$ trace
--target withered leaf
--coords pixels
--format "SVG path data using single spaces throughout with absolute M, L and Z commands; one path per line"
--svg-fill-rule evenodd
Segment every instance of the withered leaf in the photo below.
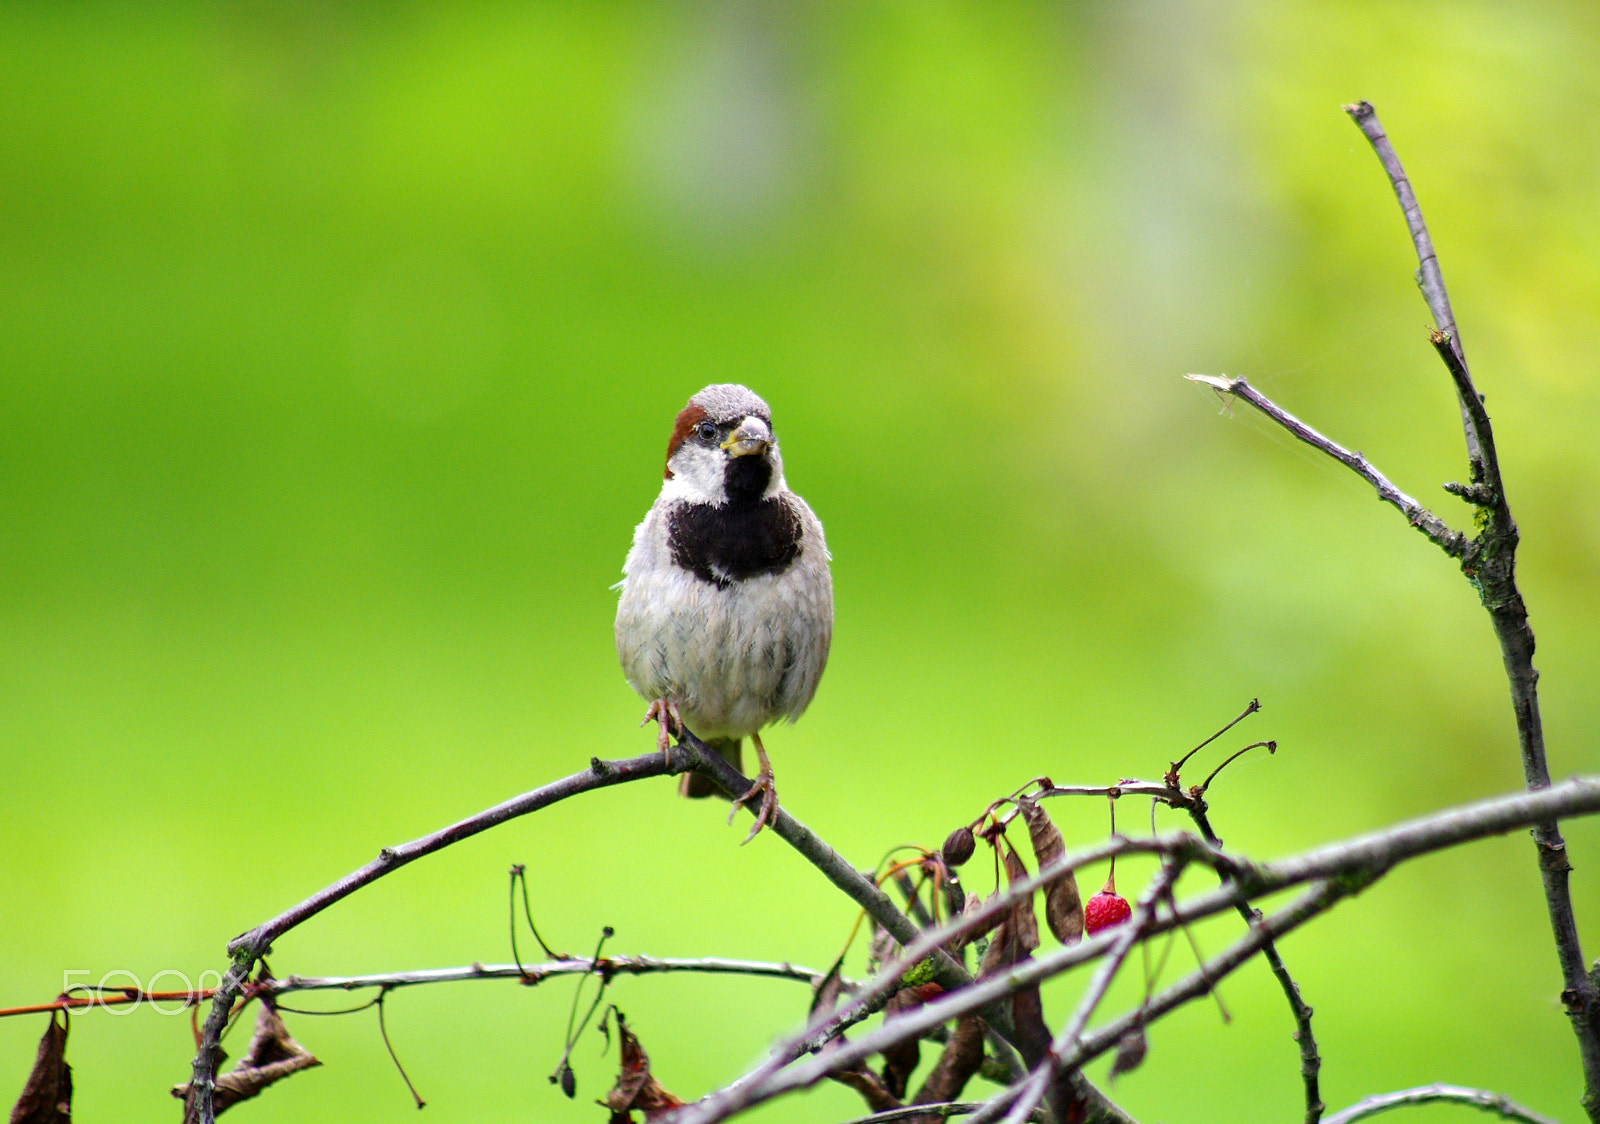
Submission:
M 874 925 L 868 948 L 868 970 L 875 972 L 894 963 L 900 957 L 901 946 L 889 932 Z
M 909 1080 L 920 1061 L 920 1047 L 918 1037 L 912 1035 L 882 1050 L 883 1061 L 882 1080 L 889 1094 L 897 1100 L 904 1097 Z M 925 992 L 920 987 L 906 987 L 894 992 L 885 1005 L 885 1027 L 889 1025 L 893 1019 L 923 1005 Z M 926 985 L 934 995 L 941 990 L 936 984 Z
M 959 1019 L 939 1058 L 913 1099 L 915 1103 L 925 1104 L 957 1100 L 971 1077 L 978 1072 L 984 1059 L 984 1024 L 977 1016 L 969 1015 Z
M 1045 918 L 1050 931 L 1061 943 L 1071 945 L 1081 940 L 1084 930 L 1084 911 L 1074 873 L 1066 869 L 1045 885 Z M 1045 872 L 1065 855 L 1063 838 L 1045 810 L 1034 800 L 1024 797 L 1017 801 L 1030 834 L 1030 840 L 1040 871 Z
M 987 978 L 1008 966 L 1017 958 L 1014 929 L 1009 911 L 1000 923 L 993 931 L 987 948 L 980 963 L 978 978 Z
M 1052 1037 L 1043 1017 L 1042 1002 L 1038 983 L 1020 987 L 1012 996 L 1012 1011 L 1014 1027 L 1013 1041 L 1025 1063 L 1031 1068 L 1039 1064 L 1049 1049 Z M 1018 961 L 1031 960 L 1029 955 L 1018 956 Z
M 214 1112 L 219 1114 L 241 1101 L 255 1097 L 267 1087 L 296 1072 L 321 1065 L 321 1061 L 307 1051 L 290 1035 L 271 1002 L 262 999 L 250 1043 L 245 1054 L 235 1068 L 217 1078 L 213 1098 Z M 185 1123 L 199 1119 L 189 1083 L 172 1088 L 172 1095 L 185 1101 Z
M 619 1034 L 620 1065 L 617 1082 L 602 1103 L 612 1110 L 611 1124 L 631 1124 L 633 1110 L 642 1111 L 646 1121 L 670 1109 L 683 1106 L 684 1102 L 663 1088 L 650 1073 L 648 1056 L 638 1039 L 627 1026 L 623 1014 L 614 1010 Z
M 874 1113 L 892 1110 L 901 1107 L 901 1102 L 889 1092 L 878 1075 L 867 1068 L 864 1062 L 859 1061 L 849 1068 L 831 1070 L 828 1074 L 829 1079 L 852 1089 L 861 1095 L 870 1112 Z
M 827 973 L 814 988 L 811 1002 L 808 1012 L 808 1018 L 813 1020 L 822 1015 L 831 1014 L 837 1008 L 839 996 L 842 992 L 842 972 L 843 956 L 836 960 Z
M 1136 1069 L 1145 1059 L 1148 1047 L 1147 1039 L 1143 1027 L 1136 1027 L 1119 1039 L 1115 1056 L 1108 1073 L 1108 1083 L 1113 1080 L 1120 1074 Z
M 1031 893 L 1012 906 L 1011 915 L 1018 959 L 1040 947 L 1037 922 Z M 1015 884 L 1026 879 L 1029 874 L 1019 855 L 1007 839 L 1003 858 L 1008 884 Z
M 63 1010 L 58 1023 L 55 1012 L 38 1045 L 35 1063 L 22 1092 L 10 1115 L 10 1124 L 53 1124 L 70 1121 L 72 1089 L 71 1069 L 64 1056 L 69 1027 L 69 1017 Z

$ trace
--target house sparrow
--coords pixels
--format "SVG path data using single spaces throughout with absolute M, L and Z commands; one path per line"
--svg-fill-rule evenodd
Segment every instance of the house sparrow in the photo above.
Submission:
M 658 747 L 667 752 L 669 728 L 687 728 L 741 771 L 741 738 L 752 738 L 761 767 L 755 784 L 735 801 L 730 815 L 759 795 L 761 802 L 747 842 L 772 820 L 777 804 L 773 773 L 758 730 L 781 718 L 796 721 L 816 691 L 829 652 L 833 615 L 831 578 L 822 526 L 805 502 L 788 489 L 768 405 L 744 386 L 718 383 L 696 393 L 678 414 L 669 441 L 662 491 L 636 530 L 626 561 L 614 631 L 618 654 L 627 681 L 650 705 L 643 722 L 658 722 Z M 705 776 L 687 772 L 679 785 L 682 795 L 699 799 L 719 792 Z

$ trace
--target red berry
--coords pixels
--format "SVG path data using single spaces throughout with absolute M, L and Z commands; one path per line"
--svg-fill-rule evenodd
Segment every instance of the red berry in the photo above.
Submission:
M 1084 913 L 1086 930 L 1091 936 L 1103 929 L 1126 922 L 1131 916 L 1131 907 L 1125 899 L 1113 891 L 1102 890 L 1092 895 L 1086 904 Z

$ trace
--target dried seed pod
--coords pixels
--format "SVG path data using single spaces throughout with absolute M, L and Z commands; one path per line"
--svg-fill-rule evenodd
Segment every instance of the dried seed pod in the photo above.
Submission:
M 942 856 L 947 867 L 954 869 L 966 863 L 975 852 L 975 840 L 971 827 L 961 826 L 951 832 L 947 837 L 942 847 Z

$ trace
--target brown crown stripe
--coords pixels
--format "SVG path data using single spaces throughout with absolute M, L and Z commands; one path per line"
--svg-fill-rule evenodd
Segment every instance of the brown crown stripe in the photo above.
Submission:
M 670 466 L 670 460 L 698 423 L 708 416 L 706 410 L 691 402 L 678 414 L 667 450 L 667 463 L 664 474 L 664 479 L 672 479 L 674 474 Z

